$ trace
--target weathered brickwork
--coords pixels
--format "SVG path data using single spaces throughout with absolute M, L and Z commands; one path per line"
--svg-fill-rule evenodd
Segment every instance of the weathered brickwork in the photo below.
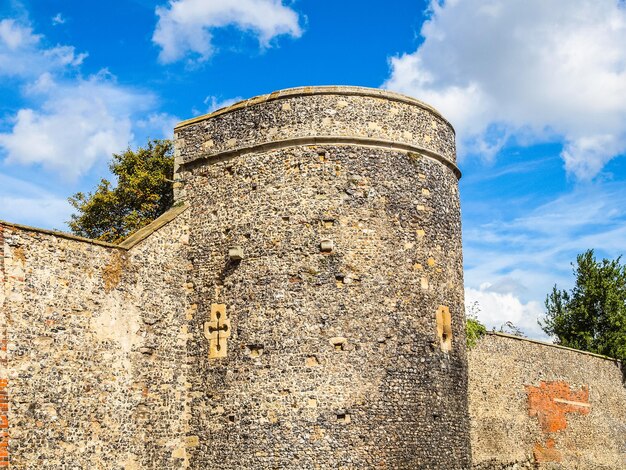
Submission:
M 536 416 L 545 436 L 545 442 L 537 442 L 534 447 L 533 455 L 536 463 L 548 462 L 562 462 L 561 452 L 557 448 L 554 433 L 567 429 L 567 413 L 589 414 L 591 408 L 589 402 L 589 390 L 588 385 L 582 386 L 579 391 L 572 391 L 567 382 L 563 381 L 546 382 L 542 381 L 538 386 L 527 386 L 529 416 Z
M 254 101 L 176 129 L 179 175 L 185 182 L 179 193 L 189 202 L 194 296 L 198 309 L 189 330 L 195 333 L 188 346 L 197 363 L 192 376 L 192 427 L 199 441 L 190 453 L 193 468 L 252 468 L 404 468 L 461 469 L 469 466 L 463 297 L 458 181 L 454 165 L 454 139 L 449 124 L 419 103 L 394 101 L 381 92 L 360 96 L 315 89 L 289 92 L 282 98 Z M 226 355 L 214 356 L 209 333 L 216 335 L 219 325 L 213 313 L 216 305 L 223 305 L 231 326 Z M 231 247 L 241 247 L 242 260 L 233 260 L 228 255 Z M 443 319 L 439 338 L 437 312 Z
M 528 468 L 595 470 L 626 468 L 626 390 L 622 368 L 619 362 L 580 352 L 506 336 L 490 334 L 482 338 L 469 354 L 469 397 L 473 460 L 475 469 Z

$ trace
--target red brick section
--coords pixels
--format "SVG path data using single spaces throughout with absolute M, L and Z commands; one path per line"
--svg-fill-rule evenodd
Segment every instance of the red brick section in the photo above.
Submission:
M 537 417 L 542 430 L 546 435 L 545 444 L 537 443 L 534 447 L 534 455 L 536 462 L 557 462 L 562 460 L 561 454 L 555 447 L 555 440 L 547 435 L 561 431 L 567 428 L 567 413 L 578 413 L 586 416 L 590 411 L 589 400 L 589 386 L 584 386 L 578 391 L 572 391 L 568 383 L 564 381 L 544 382 L 542 381 L 539 386 L 525 386 L 528 398 L 529 415 Z
M 0 377 L 0 467 L 9 467 L 9 432 L 8 409 L 8 379 Z M 2 327 L 2 331 L 0 331 L 0 357 L 2 369 L 2 374 L 6 374 L 8 369 L 7 346 L 8 339 L 6 311 L 4 311 L 2 303 L 0 306 L 0 314 L 4 316 L 1 323 Z M 4 261 L 4 227 L 0 224 L 0 289 L 4 289 L 5 278 Z
M 533 453 L 535 462 L 539 463 L 546 462 L 559 462 L 562 460 L 562 456 L 560 452 L 555 448 L 555 441 L 552 439 L 547 439 L 546 441 L 545 448 L 541 443 L 536 443 L 533 449 Z

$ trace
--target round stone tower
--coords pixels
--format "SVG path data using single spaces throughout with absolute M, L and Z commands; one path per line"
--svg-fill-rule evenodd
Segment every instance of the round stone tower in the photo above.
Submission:
M 470 467 L 459 194 L 453 128 L 435 109 L 415 99 L 382 90 L 353 87 L 309 87 L 285 90 L 243 101 L 205 116 L 186 121 L 176 126 L 176 198 L 190 204 L 191 220 L 189 294 L 192 300 L 186 344 L 190 370 L 188 407 L 189 435 L 185 459 L 191 468 L 255 469 L 466 469 Z

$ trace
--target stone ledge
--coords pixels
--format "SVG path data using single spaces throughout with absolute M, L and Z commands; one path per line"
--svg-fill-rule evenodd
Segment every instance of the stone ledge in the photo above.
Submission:
M 0 220 L 0 226 L 12 228 L 24 231 L 39 233 L 49 235 L 74 241 L 77 241 L 110 248 L 128 250 L 135 246 L 157 230 L 176 218 L 180 214 L 186 210 L 188 206 L 184 203 L 170 209 L 146 226 L 140 229 L 119 244 L 116 244 L 74 235 L 66 232 L 44 229 Z
M 174 206 L 160 216 L 152 222 L 134 233 L 118 245 L 118 247 L 127 250 L 129 250 L 145 239 L 153 233 L 176 218 L 180 214 L 184 212 L 189 206 L 185 203 Z
M 277 150 L 290 147 L 314 145 L 355 145 L 363 147 L 379 148 L 417 154 L 437 161 L 451 170 L 459 180 L 461 177 L 461 172 L 455 164 L 446 158 L 435 152 L 424 148 L 402 143 L 386 140 L 369 138 L 354 136 L 307 136 L 262 143 L 245 147 L 221 151 L 211 154 L 205 154 L 188 161 L 180 163 L 180 167 L 184 169 L 189 167 L 193 167 L 199 163 L 214 159 L 219 161 L 231 158 L 248 153 L 257 153 Z
M 74 235 L 66 232 L 44 229 L 0 220 L 0 226 L 3 226 L 29 232 L 33 232 L 55 236 L 61 238 L 88 243 L 110 248 L 120 248 L 120 246 L 112 243 L 96 240 Z

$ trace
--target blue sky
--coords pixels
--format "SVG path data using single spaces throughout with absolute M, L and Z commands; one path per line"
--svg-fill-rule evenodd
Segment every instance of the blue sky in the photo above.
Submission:
M 77 191 L 90 190 L 106 172 L 110 154 L 145 143 L 147 138 L 169 137 L 175 123 L 243 98 L 293 86 L 339 84 L 387 88 L 414 96 L 437 107 L 456 126 L 461 179 L 467 303 L 479 302 L 481 319 L 493 328 L 511 320 L 532 337 L 542 337 L 535 320 L 543 313 L 543 300 L 553 284 L 572 286 L 571 265 L 577 253 L 593 247 L 600 256 L 615 257 L 626 251 L 626 6 L 619 0 L 472 0 L 378 2 L 310 0 L 111 0 L 106 2 L 90 0 L 0 0 L 0 219 L 61 230 L 72 211 L 65 198 Z

